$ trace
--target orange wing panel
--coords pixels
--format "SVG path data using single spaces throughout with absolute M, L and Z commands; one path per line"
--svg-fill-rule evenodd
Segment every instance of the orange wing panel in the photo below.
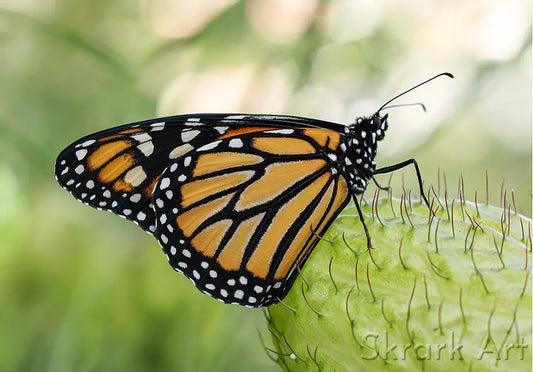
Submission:
M 314 154 L 316 151 L 315 147 L 308 142 L 302 139 L 286 137 L 257 137 L 252 140 L 252 146 L 258 150 L 273 154 L 282 155 L 307 154 Z
M 107 162 L 116 155 L 122 151 L 130 147 L 132 142 L 124 140 L 122 141 L 116 141 L 104 144 L 97 149 L 92 153 L 91 153 L 87 159 L 87 164 L 89 168 L 94 170 L 100 167 Z
M 265 213 L 260 214 L 255 216 L 244 221 L 240 224 L 231 238 L 218 257 L 218 262 L 224 270 L 233 271 L 239 270 L 245 249 L 252 235 L 265 215 Z
M 224 235 L 232 223 L 232 220 L 226 219 L 217 222 L 209 226 L 196 235 L 191 241 L 191 245 L 195 248 L 196 251 L 200 252 L 206 256 L 211 257 L 215 254 Z
M 333 216 L 340 207 L 344 202 L 350 195 L 348 186 L 346 181 L 344 177 L 340 176 L 338 179 L 337 184 L 335 199 L 333 204 L 324 221 L 322 225 L 316 228 L 316 231 L 321 231 L 323 225 L 327 223 Z
M 258 245 L 246 266 L 249 271 L 256 276 L 264 279 L 268 274 L 272 258 L 281 240 L 286 233 L 288 229 L 300 214 L 312 201 L 326 184 L 330 176 L 326 173 L 318 178 L 289 201 L 280 209 L 273 219 L 268 229 L 262 237 Z
M 340 133 L 330 130 L 318 128 L 311 128 L 309 129 L 304 129 L 303 132 L 306 135 L 314 139 L 321 147 L 325 147 L 329 138 L 328 148 L 332 150 L 336 150 L 340 142 Z
M 221 139 L 249 133 L 276 129 L 278 128 L 272 127 L 240 127 L 242 128 L 233 129 L 226 131 L 227 132 L 217 139 Z
M 194 203 L 204 199 L 209 196 L 228 189 L 235 186 L 239 185 L 253 177 L 255 171 L 247 171 L 235 172 L 209 178 L 198 180 L 183 184 L 181 187 L 182 201 L 182 206 L 187 207 Z
M 130 183 L 125 181 L 124 178 L 122 178 L 118 180 L 113 184 L 113 190 L 118 192 L 121 191 L 128 192 L 132 190 L 133 189 L 133 185 Z
M 331 200 L 335 183 L 332 181 L 326 192 L 308 220 L 300 230 L 286 252 L 274 276 L 276 280 L 280 279 L 286 276 L 296 260 L 300 256 L 300 252 L 308 248 L 317 237 L 313 236 L 310 240 L 306 247 L 305 244 L 309 237 L 313 235 L 313 230 L 316 234 L 320 231 L 317 228 L 321 219 L 324 215 Z
M 235 194 L 230 194 L 216 199 L 208 203 L 203 204 L 189 210 L 179 215 L 176 219 L 176 223 L 186 237 L 190 237 L 202 222 L 214 215 L 224 208 Z
M 271 164 L 265 170 L 265 174 L 258 180 L 253 183 L 244 190 L 235 206 L 235 210 L 239 211 L 247 209 L 253 206 L 265 203 L 271 200 L 305 177 L 312 174 L 325 166 L 326 162 L 321 159 L 306 160 Z
M 218 153 L 207 153 L 200 156 L 197 161 L 195 168 L 193 172 L 193 176 L 196 177 L 211 173 L 213 172 L 235 167 L 257 164 L 263 161 L 263 158 L 259 156 L 251 154 L 228 152 L 220 152 Z
M 114 180 L 135 164 L 135 159 L 129 154 L 124 154 L 118 157 L 117 157 L 110 162 L 103 168 L 99 171 L 98 178 L 102 183 L 108 183 Z

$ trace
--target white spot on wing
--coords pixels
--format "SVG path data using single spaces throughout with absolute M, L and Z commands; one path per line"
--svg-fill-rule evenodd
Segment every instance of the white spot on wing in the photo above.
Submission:
M 263 291 L 263 287 L 261 287 L 257 285 L 255 286 L 254 287 L 254 291 L 257 293 L 262 293 Z
M 152 141 L 148 141 L 140 144 L 136 147 L 146 156 L 150 156 L 153 152 L 154 148 Z
M 138 203 L 141 199 L 141 194 L 137 193 L 132 195 L 131 194 L 130 200 L 135 203 Z
M 164 177 L 159 183 L 159 188 L 162 190 L 166 188 L 170 185 L 170 179 L 168 177 Z
M 159 122 L 151 124 L 152 130 L 150 131 L 160 131 L 164 129 L 165 125 L 165 123 L 163 122 Z
M 188 143 L 176 147 L 170 152 L 169 157 L 171 159 L 175 159 L 193 150 L 193 147 L 189 144 Z
M 81 150 L 77 150 L 75 154 L 78 160 L 81 161 L 86 155 L 88 151 L 85 149 L 79 149 Z
M 221 141 L 222 140 L 218 140 L 207 144 L 198 148 L 197 151 L 205 151 L 213 149 L 219 145 Z
M 294 130 L 292 129 L 276 129 L 278 130 L 274 130 L 266 131 L 266 133 L 283 134 L 293 134 L 294 132 Z
M 235 138 L 230 140 L 228 146 L 232 148 L 239 148 L 243 147 L 243 143 L 241 139 Z
M 234 297 L 238 299 L 242 299 L 244 295 L 244 292 L 241 290 L 236 290 L 234 294 Z
M 129 170 L 125 175 L 125 181 L 129 183 L 133 186 L 135 187 L 140 185 L 147 177 L 147 176 L 142 166 L 139 165 Z
M 188 142 L 193 139 L 200 134 L 200 131 L 198 130 L 190 130 L 186 131 L 183 131 L 181 134 L 181 138 L 183 142 Z
M 204 124 L 200 122 L 200 118 L 196 117 L 191 117 L 187 120 L 186 125 L 193 126 L 199 126 Z
M 132 138 L 141 143 L 146 142 L 151 140 L 153 138 L 147 133 L 139 133 L 131 135 L 131 139 Z
M 224 134 L 227 130 L 230 127 L 224 126 L 222 127 L 214 127 L 215 130 L 221 134 Z
M 88 140 L 82 143 L 81 146 L 83 147 L 87 147 L 96 142 L 93 138 L 92 140 Z

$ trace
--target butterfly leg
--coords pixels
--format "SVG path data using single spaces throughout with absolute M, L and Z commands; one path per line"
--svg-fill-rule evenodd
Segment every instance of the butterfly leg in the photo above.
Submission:
M 367 248 L 370 249 L 372 248 L 371 239 L 368 229 L 364 220 L 363 213 L 360 206 L 356 196 L 354 194 L 353 199 L 354 201 L 357 209 L 358 211 L 359 217 L 364 229 L 367 240 Z
M 412 164 L 415 168 L 419 185 L 421 195 L 423 199 L 427 206 L 431 209 L 430 205 L 424 193 L 422 180 L 420 170 L 418 165 L 415 159 L 410 159 L 403 162 L 390 166 L 382 168 L 375 170 L 374 174 L 378 174 L 389 173 L 405 167 Z
M 388 187 L 381 186 L 374 176 L 371 176 L 372 179 L 376 186 L 381 190 L 387 191 L 387 192 L 391 190 L 391 189 L 392 188 Z

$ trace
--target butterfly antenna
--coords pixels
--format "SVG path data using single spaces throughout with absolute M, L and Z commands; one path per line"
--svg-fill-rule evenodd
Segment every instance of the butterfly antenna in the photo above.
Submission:
M 437 78 L 441 76 L 447 76 L 451 78 L 455 78 L 454 77 L 451 73 L 446 72 L 433 76 L 432 78 L 428 79 L 401 93 L 391 99 L 381 106 L 376 112 L 377 113 L 378 113 L 390 103 L 398 98 L 415 89 Z
M 425 113 L 427 111 L 425 106 L 423 103 L 419 102 L 418 103 L 414 103 L 400 104 L 386 106 L 381 108 L 381 110 L 386 110 L 392 108 L 400 107 L 413 106 L 420 106 Z

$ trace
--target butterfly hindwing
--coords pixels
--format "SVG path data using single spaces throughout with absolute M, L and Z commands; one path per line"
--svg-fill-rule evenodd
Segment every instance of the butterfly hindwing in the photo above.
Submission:
M 242 131 L 237 135 L 220 137 L 183 156 L 165 169 L 155 187 L 152 199 L 156 217 L 156 235 L 174 269 L 188 276 L 199 289 L 222 301 L 249 306 L 267 306 L 282 299 L 290 288 L 297 275 L 296 267 L 301 267 L 325 230 L 348 201 L 349 193 L 346 179 L 334 170 L 333 155 L 340 141 L 340 133 L 331 130 L 308 128 L 281 128 L 258 131 Z

